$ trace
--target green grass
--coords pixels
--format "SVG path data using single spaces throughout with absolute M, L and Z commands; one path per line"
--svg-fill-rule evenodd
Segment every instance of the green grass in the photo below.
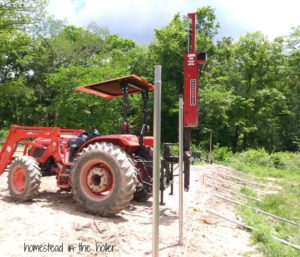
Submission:
M 257 204 L 250 200 L 245 204 L 264 210 L 271 213 L 300 223 L 300 153 L 288 153 L 282 152 L 271 154 L 266 153 L 264 150 L 252 150 L 236 154 L 231 153 L 227 154 L 228 149 L 223 150 L 217 149 L 221 155 L 222 159 L 221 162 L 238 170 L 257 177 L 256 182 L 261 183 L 270 183 L 273 185 L 268 189 L 273 193 L 263 196 L 259 196 L 263 201 Z M 245 223 L 256 228 L 252 233 L 252 238 L 266 256 L 275 257 L 293 257 L 300 256 L 300 252 L 292 248 L 274 240 L 271 235 L 288 241 L 296 245 L 300 245 L 300 227 L 277 220 L 262 214 L 257 213 L 254 209 L 239 207 Z M 250 195 L 255 197 L 259 197 L 255 192 L 247 189 L 240 190 L 245 194 Z M 253 178 L 251 180 L 255 181 Z

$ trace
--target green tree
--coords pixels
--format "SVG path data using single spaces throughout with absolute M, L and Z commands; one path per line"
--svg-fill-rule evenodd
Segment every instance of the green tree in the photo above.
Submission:
M 300 147 L 300 83 L 300 26 L 294 28 L 290 34 L 286 39 L 285 54 L 286 56 L 284 64 L 282 68 L 281 76 L 282 76 L 281 90 L 285 92 L 286 99 L 286 103 L 288 107 L 286 112 L 284 116 L 282 116 L 282 125 L 281 127 L 282 131 L 281 138 L 283 142 L 283 149 L 295 151 L 299 151 Z
M 26 111 L 31 105 L 31 99 L 34 103 L 34 95 L 27 83 L 27 79 L 31 76 L 31 70 L 30 65 L 32 56 L 36 45 L 31 35 L 25 32 L 29 31 L 43 15 L 43 10 L 45 6 L 45 1 L 8 0 L 0 2 L 0 96 L 1 100 L 0 107 L 0 117 L 1 115 L 0 126 L 6 127 L 11 123 L 16 122 L 20 122 L 23 118 L 32 116 Z
M 235 43 L 229 38 L 224 38 L 216 43 L 216 47 L 209 59 L 204 75 L 203 81 L 204 87 L 202 97 L 202 104 L 200 103 L 200 121 L 202 116 L 203 123 L 200 126 L 199 131 L 200 135 L 206 133 L 207 128 L 213 129 L 215 140 L 224 146 L 231 146 L 234 151 L 240 150 L 250 147 L 264 147 L 271 151 L 281 149 L 282 147 L 282 117 L 285 117 L 289 112 L 289 107 L 287 106 L 285 90 L 282 87 L 282 71 L 285 58 L 283 51 L 283 41 L 279 38 L 272 42 L 268 41 L 262 34 L 257 32 L 248 34 L 242 37 Z M 226 92 L 223 101 L 218 98 L 222 92 Z M 215 120 L 219 120 L 219 124 L 214 124 Z
M 62 65 L 47 75 L 45 86 L 51 90 L 53 96 L 46 109 L 48 114 L 47 119 L 54 124 L 66 127 L 81 127 L 86 128 L 96 126 L 104 133 L 116 133 L 120 131 L 121 125 L 121 113 L 122 107 L 120 99 L 112 100 L 105 100 L 99 97 L 89 96 L 74 90 L 75 86 L 83 85 L 99 81 L 127 75 L 133 72 L 142 72 L 141 59 L 149 53 L 144 47 L 137 47 L 133 40 L 128 39 L 124 39 L 117 35 L 112 34 L 105 37 L 99 43 L 100 48 L 93 58 L 87 58 L 85 62 L 78 62 L 75 60 L 72 65 L 72 58 L 65 63 L 69 65 Z M 140 129 L 140 124 L 142 120 L 142 105 L 139 97 L 131 97 L 129 107 L 130 121 L 130 125 L 133 125 L 131 131 L 137 133 Z M 96 38 L 98 37 L 95 33 L 89 32 Z M 74 44 L 82 45 L 82 43 L 76 41 Z M 84 33 L 86 31 L 78 30 Z M 85 61 L 85 58 L 80 59 Z

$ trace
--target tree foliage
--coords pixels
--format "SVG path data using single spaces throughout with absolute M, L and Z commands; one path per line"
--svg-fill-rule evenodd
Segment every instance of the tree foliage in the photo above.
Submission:
M 136 74 L 153 82 L 153 69 L 155 64 L 162 64 L 162 141 L 177 141 L 178 94 L 183 93 L 183 54 L 186 52 L 189 26 L 187 17 L 176 13 L 167 26 L 155 30 L 155 37 L 148 46 L 138 46 L 133 39 L 123 38 L 93 24 L 85 28 L 68 25 L 45 14 L 45 0 L 2 0 L 0 5 L 0 129 L 8 128 L 10 124 L 58 126 L 89 129 L 94 126 L 99 128 L 104 133 L 118 133 L 121 125 L 121 110 L 122 104 L 120 99 L 109 101 L 75 91 L 74 87 L 106 79 L 132 74 Z M 263 147 L 269 151 L 286 150 L 298 151 L 300 143 L 300 27 L 295 27 L 289 35 L 271 41 L 259 32 L 248 33 L 235 42 L 230 37 L 215 41 L 219 25 L 216 20 L 214 10 L 210 7 L 198 8 L 197 41 L 198 51 L 208 51 L 209 60 L 206 65 L 200 68 L 200 94 L 199 127 L 193 131 L 193 142 L 198 145 L 207 145 L 208 131 L 213 131 L 213 140 L 221 146 L 230 147 L 234 152 L 248 148 Z M 129 117 L 132 133 L 138 133 L 142 120 L 142 101 L 138 96 L 130 96 Z

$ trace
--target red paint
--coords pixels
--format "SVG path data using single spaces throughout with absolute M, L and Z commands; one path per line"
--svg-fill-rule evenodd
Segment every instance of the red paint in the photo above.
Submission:
M 153 137 L 151 136 L 147 136 L 145 137 L 144 138 L 144 145 L 147 146 L 153 147 Z
M 197 17 L 197 13 L 189 13 L 188 16 L 190 18 L 191 22 L 191 51 L 189 52 L 193 53 L 196 53 L 196 27 Z
M 198 56 L 202 57 L 207 55 L 204 53 L 196 53 L 196 29 L 197 13 L 189 13 L 188 16 L 191 20 L 191 28 L 189 32 L 191 42 L 189 46 L 188 53 L 184 53 L 184 127 L 194 128 L 198 126 L 198 113 L 199 97 L 198 92 L 199 88 L 198 75 L 198 64 L 206 64 L 206 59 L 199 59 Z
M 98 201 L 102 201 L 108 197 L 110 195 L 114 188 L 115 184 L 115 179 L 113 175 L 113 173 L 111 169 L 108 165 L 103 162 L 99 162 L 97 159 L 89 161 L 85 164 L 82 170 L 80 177 L 80 183 L 81 187 L 87 197 L 88 196 L 91 200 Z M 100 192 L 94 192 L 93 190 L 88 183 L 88 177 L 94 168 L 98 168 L 98 167 L 104 170 L 105 170 L 105 174 L 108 178 L 108 183 L 104 190 Z
M 119 134 L 115 135 L 109 135 L 99 136 L 91 139 L 84 143 L 80 148 L 78 152 L 81 152 L 83 148 L 87 147 L 88 145 L 93 144 L 99 142 L 99 143 L 104 142 L 110 142 L 121 147 L 124 150 L 129 153 L 135 153 L 137 150 L 139 146 L 139 141 L 137 136 L 136 135 L 126 134 Z
M 12 171 L 12 175 L 11 173 L 12 179 L 11 183 L 12 188 L 16 194 L 20 193 L 24 190 L 26 181 L 26 174 L 24 170 L 21 166 L 16 166 Z
M 56 162 L 62 165 L 64 165 L 63 153 L 61 152 L 62 142 L 68 143 L 66 139 L 78 135 L 84 131 L 80 129 L 64 129 L 56 127 L 38 127 L 22 126 L 12 125 L 8 135 L 0 153 L 0 175 L 3 173 L 7 166 L 14 159 L 13 154 L 15 153 L 16 147 L 18 143 L 24 143 L 24 148 L 23 155 L 27 155 L 32 156 L 33 151 L 38 148 L 46 149 L 39 158 L 35 158 L 37 162 L 42 163 L 46 162 L 49 157 L 53 156 Z
M 198 125 L 198 100 L 199 102 L 198 95 L 198 72 L 197 55 L 194 53 L 188 53 L 184 54 L 184 126 L 187 127 L 197 127 Z

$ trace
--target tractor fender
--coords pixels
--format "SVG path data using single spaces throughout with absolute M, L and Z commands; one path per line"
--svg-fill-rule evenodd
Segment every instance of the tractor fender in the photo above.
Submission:
M 128 153 L 135 153 L 137 150 L 139 146 L 139 141 L 137 136 L 136 135 L 128 134 L 118 134 L 116 135 L 106 135 L 94 137 L 88 140 L 81 146 L 77 152 L 77 154 L 81 152 L 82 150 L 88 146 L 88 145 L 97 143 L 106 142 L 111 143 L 118 146 Z
M 145 136 L 144 139 L 144 145 L 146 146 L 153 147 L 153 136 Z

